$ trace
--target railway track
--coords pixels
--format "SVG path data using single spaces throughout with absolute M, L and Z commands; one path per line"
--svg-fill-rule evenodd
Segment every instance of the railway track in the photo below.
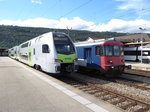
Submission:
M 125 73 L 133 75 L 143 76 L 148 77 L 150 78 L 150 71 L 139 70 L 133 69 L 125 69 L 124 73 Z
M 121 92 L 123 91 L 118 91 L 117 89 L 113 89 L 117 86 L 115 85 L 123 85 L 136 88 L 137 89 L 141 91 L 149 91 L 150 89 L 149 87 L 145 87 L 140 85 L 134 86 L 138 83 L 142 84 L 140 83 L 142 82 L 134 82 L 131 79 L 129 84 L 129 80 L 122 79 L 110 80 L 104 80 L 87 76 L 80 74 L 74 74 L 70 76 L 59 77 L 59 79 L 66 83 L 67 83 L 85 92 L 95 96 L 96 97 L 102 100 L 110 103 L 126 111 L 133 112 L 150 112 L 150 99 L 146 99 L 139 96 L 134 95 L 130 95 L 127 93 Z M 113 85 L 113 87 L 105 86 L 107 85 Z M 144 82 L 142 83 L 144 85 L 145 84 Z
M 119 76 L 121 77 L 112 78 L 108 78 L 98 75 L 100 74 L 94 74 L 93 72 L 93 75 L 84 73 L 82 73 L 91 77 L 92 77 L 104 80 L 104 81 L 108 81 L 120 84 L 122 84 L 132 87 L 143 90 L 150 90 L 150 82 L 149 81 L 139 80 L 136 79 L 137 77 L 135 79 L 131 78 L 132 79 L 128 78 L 128 75 L 127 77 L 123 77 Z
M 143 90 L 149 90 L 150 92 L 150 83 L 141 81 L 136 81 L 138 80 L 124 78 L 120 77 L 121 78 L 111 79 L 110 81 L 117 83 L 126 85 L 132 87 Z

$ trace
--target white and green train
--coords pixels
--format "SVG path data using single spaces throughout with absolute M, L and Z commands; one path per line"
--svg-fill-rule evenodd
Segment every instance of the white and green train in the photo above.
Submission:
M 77 71 L 78 66 L 77 65 L 77 56 L 75 47 L 72 41 L 69 36 L 68 36 L 64 33 L 54 32 L 50 32 L 45 34 L 44 34 L 30 40 L 21 44 L 10 49 L 9 50 L 9 56 L 26 64 L 30 66 L 48 73 L 55 73 L 68 72 L 72 72 Z

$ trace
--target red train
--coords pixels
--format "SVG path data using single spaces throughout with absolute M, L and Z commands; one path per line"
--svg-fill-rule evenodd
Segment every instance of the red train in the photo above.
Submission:
M 76 45 L 78 59 L 79 69 L 82 68 L 93 70 L 96 71 L 94 70 L 98 71 L 108 77 L 112 77 L 120 75 L 124 70 L 125 66 L 124 57 L 123 48 L 123 44 L 120 42 L 112 40 L 101 40 L 103 41 L 87 42 L 82 42 L 74 44 Z

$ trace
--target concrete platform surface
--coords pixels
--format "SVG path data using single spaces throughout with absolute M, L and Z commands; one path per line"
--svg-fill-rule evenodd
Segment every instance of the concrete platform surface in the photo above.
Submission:
M 141 70 L 150 71 L 150 64 L 148 64 L 137 62 L 125 62 L 126 65 L 131 65 L 132 66 L 132 70 L 133 69 Z
M 7 57 L 0 57 L 0 112 L 110 112 L 121 112 L 122 110 L 117 109 L 114 107 L 110 105 L 100 101 L 83 93 L 60 81 L 44 73 L 35 70 L 25 65 L 18 62 Z

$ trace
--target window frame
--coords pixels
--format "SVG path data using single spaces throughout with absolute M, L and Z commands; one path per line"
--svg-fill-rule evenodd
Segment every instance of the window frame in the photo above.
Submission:
M 48 44 L 43 44 L 42 47 L 42 53 L 50 53 L 50 50 Z

